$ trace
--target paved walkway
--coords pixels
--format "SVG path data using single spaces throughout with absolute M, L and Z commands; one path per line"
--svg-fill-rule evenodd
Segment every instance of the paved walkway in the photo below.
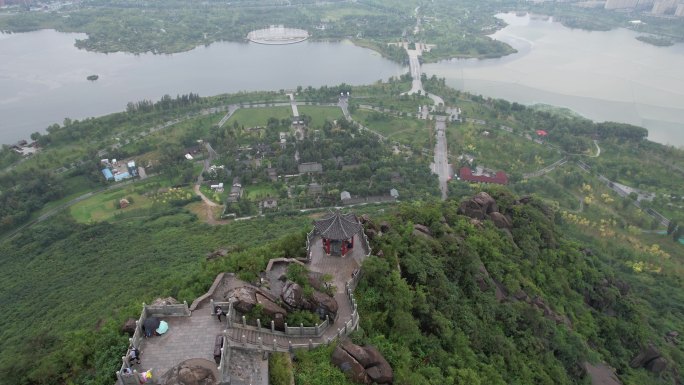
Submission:
M 352 274 L 360 268 L 361 264 L 366 257 L 365 252 L 361 246 L 360 235 L 356 235 L 354 240 L 355 248 L 344 257 L 327 256 L 323 250 L 322 241 L 319 237 L 313 241 L 312 252 L 312 260 L 308 267 L 310 271 L 325 274 L 330 274 L 333 278 L 332 284 L 337 288 L 334 297 L 338 304 L 337 318 L 327 330 L 319 337 L 278 334 L 274 335 L 265 327 L 261 332 L 252 327 L 243 329 L 235 327 L 228 330 L 228 337 L 232 346 L 240 347 L 248 349 L 259 349 L 263 346 L 264 350 L 273 350 L 273 341 L 276 340 L 276 351 L 288 351 L 290 343 L 295 346 L 302 347 L 307 346 L 310 342 L 316 345 L 327 343 L 329 339 L 334 339 L 338 333 L 338 329 L 342 329 L 345 323 L 350 320 L 353 310 L 345 290 L 345 284 L 352 278 Z M 292 327 L 297 325 L 288 325 Z
M 434 172 L 438 175 L 439 185 L 442 200 L 446 200 L 448 196 L 448 180 L 451 178 L 450 173 L 450 167 L 448 161 L 448 156 L 447 143 L 445 134 L 446 126 L 446 117 L 442 116 L 438 116 L 436 119 L 436 141 L 434 153 Z

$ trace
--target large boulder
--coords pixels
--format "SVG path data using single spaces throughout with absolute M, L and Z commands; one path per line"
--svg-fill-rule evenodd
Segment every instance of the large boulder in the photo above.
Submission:
M 492 212 L 489 216 L 489 217 L 497 228 L 505 229 L 509 229 L 509 231 L 512 227 L 512 221 L 506 216 L 498 212 Z
M 348 353 L 352 357 L 364 367 L 364 368 L 370 366 L 372 362 L 371 358 L 367 352 L 364 348 L 353 343 L 350 340 L 346 339 L 339 346 Z
M 363 384 L 371 384 L 370 379 L 366 373 L 365 368 L 346 351 L 339 345 L 333 352 L 332 357 L 332 363 L 336 366 L 352 381 Z
M 264 313 L 272 318 L 277 314 L 287 315 L 287 311 L 275 302 L 275 298 L 266 292 L 251 286 L 244 286 L 233 289 L 224 296 L 226 300 L 233 303 L 234 308 L 241 313 L 248 313 L 257 305 L 261 305 Z
M 317 313 L 322 320 L 326 315 L 332 320 L 336 319 L 339 307 L 337 301 L 332 297 L 324 293 L 318 291 L 314 291 L 313 298 L 313 302 L 315 305 L 315 309 L 312 310 Z
M 472 201 L 479 205 L 483 210 L 485 214 L 489 214 L 493 212 L 499 212 L 498 207 L 495 199 L 485 192 L 481 192 L 472 197 Z
M 392 384 L 393 380 L 393 372 L 391 367 L 379 351 L 374 346 L 367 346 L 361 347 L 352 343 L 351 341 L 345 340 L 339 344 L 333 353 L 332 360 L 333 364 L 342 370 L 349 378 L 358 383 L 367 384 L 371 383 L 382 384 Z
M 657 348 L 653 344 L 649 344 L 642 348 L 636 357 L 633 358 L 630 362 L 630 367 L 635 368 L 644 367 L 647 363 L 661 356 L 661 355 Z
M 216 366 L 213 362 L 203 359 L 189 359 L 170 369 L 160 378 L 159 383 L 167 385 L 218 385 L 220 381 L 219 375 Z
M 661 373 L 667 368 L 668 364 L 667 360 L 663 357 L 659 357 L 653 360 L 652 360 L 646 364 L 645 368 L 650 371 L 656 374 L 660 374 Z
M 283 287 L 281 293 L 281 297 L 286 306 L 292 310 L 304 310 L 314 312 L 323 320 L 328 315 L 331 320 L 335 320 L 339 306 L 334 298 L 324 293 L 314 289 L 313 294 L 309 297 L 304 295 L 302 287 L 298 284 L 289 280 Z
M 433 239 L 431 231 L 428 227 L 420 224 L 414 224 L 414 228 L 413 233 L 414 236 L 419 236 L 424 237 L 429 239 Z
M 379 351 L 373 346 L 368 345 L 364 347 L 364 349 L 368 355 L 371 362 L 370 366 L 366 367 L 367 372 L 373 381 L 379 384 L 391 384 L 393 381 L 393 372 L 391 367 L 389 364 Z
M 132 318 L 128 318 L 130 319 L 127 319 L 122 327 L 122 332 L 129 335 L 129 336 L 133 336 L 135 332 L 136 328 L 136 320 Z
M 288 306 L 294 309 L 299 309 L 303 308 L 303 291 L 300 285 L 292 281 L 288 281 L 283 287 L 281 293 L 281 297 L 284 303 Z
M 172 297 L 167 297 L 165 298 L 156 298 L 151 304 L 151 306 L 157 306 L 174 305 L 179 304 L 179 301 Z
M 470 199 L 463 202 L 459 205 L 458 213 L 474 219 L 482 220 L 487 218 L 490 213 L 498 212 L 498 207 L 495 200 L 490 195 L 485 192 L 480 192 Z

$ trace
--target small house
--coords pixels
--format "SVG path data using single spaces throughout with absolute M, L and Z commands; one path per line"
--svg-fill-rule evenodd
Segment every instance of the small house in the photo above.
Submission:
M 505 172 L 501 171 L 497 171 L 494 176 L 480 175 L 474 175 L 469 167 L 462 167 L 459 172 L 459 176 L 461 180 L 469 182 L 499 184 L 504 185 L 508 184 L 508 178 Z
M 298 170 L 300 174 L 311 173 L 320 173 L 324 170 L 323 169 L 321 164 L 316 162 L 310 162 L 306 163 L 302 163 L 298 165 Z
M 311 195 L 318 195 L 322 194 L 323 190 L 323 186 L 317 183 L 312 183 L 308 185 L 308 194 Z

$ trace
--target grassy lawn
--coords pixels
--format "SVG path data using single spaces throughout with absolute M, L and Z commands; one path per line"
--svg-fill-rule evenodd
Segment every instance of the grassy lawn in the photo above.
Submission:
M 279 195 L 278 191 L 271 185 L 267 184 L 259 184 L 257 185 L 251 185 L 246 187 L 245 195 L 248 199 L 253 200 L 258 200 L 266 198 L 269 196 L 272 197 L 278 197 Z
M 400 118 L 378 112 L 363 110 L 358 110 L 353 114 L 353 118 L 368 128 L 396 141 L 417 146 L 429 146 L 431 138 L 431 127 L 435 122 L 428 122 L 414 118 Z
M 110 219 L 120 213 L 128 213 L 128 212 L 151 207 L 154 203 L 152 199 L 134 191 L 132 187 L 128 186 L 127 188 L 108 192 L 103 192 L 85 200 L 77 203 L 70 208 L 70 212 L 76 221 L 81 223 L 98 222 Z M 132 197 L 133 203 L 124 209 L 118 209 L 115 205 L 118 200 L 125 197 L 130 200 Z
M 228 126 L 232 125 L 237 121 L 239 125 L 243 125 L 247 128 L 258 126 L 266 126 L 268 119 L 272 117 L 278 119 L 289 119 L 292 115 L 292 109 L 288 106 L 281 106 L 277 107 L 251 108 L 243 108 L 236 111 L 226 123 Z
M 480 125 L 468 123 L 464 124 L 451 124 L 447 130 L 447 137 L 450 155 L 453 161 L 461 154 L 466 153 L 474 156 L 477 164 L 490 168 L 503 170 L 507 172 L 518 172 L 522 173 L 535 171 L 551 164 L 562 158 L 558 152 L 548 147 L 498 129 Z
M 337 107 L 317 106 L 298 106 L 298 110 L 300 114 L 310 116 L 312 120 L 311 121 L 310 126 L 315 127 L 321 127 L 327 119 L 331 121 L 339 119 L 343 117 L 343 114 L 341 109 Z

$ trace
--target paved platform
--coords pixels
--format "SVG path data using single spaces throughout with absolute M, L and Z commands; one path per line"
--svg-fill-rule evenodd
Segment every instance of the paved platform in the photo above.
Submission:
M 209 307 L 205 306 L 192 312 L 192 316 L 184 317 L 167 317 L 162 319 L 169 324 L 169 331 L 162 336 L 157 336 L 143 339 L 141 346 L 142 354 L 141 364 L 133 367 L 139 371 L 153 369 L 153 378 L 159 378 L 169 369 L 185 360 L 193 358 L 203 358 L 214 362 L 213 352 L 216 335 L 221 333 L 226 326 L 226 322 L 219 323 L 215 316 L 211 316 Z

